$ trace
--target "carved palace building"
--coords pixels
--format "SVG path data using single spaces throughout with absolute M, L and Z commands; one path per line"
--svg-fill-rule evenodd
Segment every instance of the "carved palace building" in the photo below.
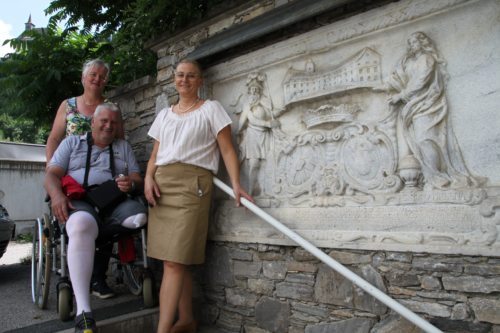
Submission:
M 380 66 L 380 54 L 369 48 L 365 48 L 357 54 L 344 63 L 339 65 L 334 68 L 317 73 L 313 62 L 309 60 L 306 65 L 306 69 L 302 71 L 293 69 L 288 70 L 283 83 L 284 97 L 284 101 L 285 105 L 295 102 L 348 90 L 363 87 L 376 87 L 381 85 Z

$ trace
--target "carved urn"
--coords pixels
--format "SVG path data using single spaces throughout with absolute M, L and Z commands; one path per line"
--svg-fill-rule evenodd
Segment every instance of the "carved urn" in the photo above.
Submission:
M 400 160 L 399 167 L 399 174 L 405 185 L 409 187 L 414 187 L 418 186 L 419 180 L 421 177 L 421 169 L 419 161 L 412 155 L 407 155 Z

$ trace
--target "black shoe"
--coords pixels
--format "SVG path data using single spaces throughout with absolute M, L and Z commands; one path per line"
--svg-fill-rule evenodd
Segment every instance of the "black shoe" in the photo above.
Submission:
M 97 327 L 94 319 L 91 312 L 83 312 L 75 318 L 75 333 L 96 333 L 97 331 Z
M 104 280 L 100 281 L 97 281 L 93 282 L 91 286 L 91 290 L 92 294 L 102 299 L 105 299 L 113 297 L 115 295 L 113 291 L 107 284 Z

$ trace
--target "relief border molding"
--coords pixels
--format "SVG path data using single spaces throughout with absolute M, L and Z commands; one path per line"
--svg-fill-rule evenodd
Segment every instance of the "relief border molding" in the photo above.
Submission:
M 289 210 L 277 208 L 269 208 L 265 211 L 317 247 L 328 248 L 393 251 L 491 256 L 500 258 L 500 199 L 497 197 L 486 200 L 480 206 L 435 205 L 402 207 L 392 206 L 381 207 L 303 208 Z M 252 213 L 243 209 L 234 207 L 234 202 L 227 199 L 218 203 L 214 223 L 210 223 L 209 240 L 221 241 L 270 244 L 274 245 L 295 246 L 294 242 Z M 310 221 L 303 222 L 306 218 Z
M 257 51 L 255 57 L 250 58 L 243 56 L 210 68 L 206 72 L 208 86 L 213 82 L 220 82 L 226 79 L 232 79 L 237 76 L 244 75 L 248 72 L 249 68 L 258 68 L 262 70 L 277 63 L 290 60 L 314 53 L 319 53 L 331 48 L 335 45 L 357 37 L 385 29 L 430 15 L 437 14 L 443 10 L 474 2 L 480 0 L 453 0 L 441 1 L 429 0 L 417 1 L 409 0 L 390 4 L 349 18 L 295 37 L 293 45 L 288 41 L 284 41 Z M 327 38 L 319 39 L 315 38 L 316 35 L 327 35 Z M 363 25 L 358 24 L 361 20 Z

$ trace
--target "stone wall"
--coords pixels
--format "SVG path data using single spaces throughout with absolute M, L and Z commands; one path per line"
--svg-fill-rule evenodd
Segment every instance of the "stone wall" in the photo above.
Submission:
M 150 125 L 154 119 L 156 112 L 157 99 L 160 94 L 160 87 L 155 84 L 155 78 L 147 76 L 132 82 L 108 93 L 107 97 L 120 106 L 123 116 L 125 125 L 126 139 L 131 143 L 140 164 L 144 172 L 152 147 L 152 143 L 147 134 Z
M 242 156 L 242 179 L 255 198 L 258 205 L 373 284 L 446 332 L 500 332 L 500 211 L 500 155 L 498 127 L 499 71 L 500 4 L 496 0 L 404 1 L 293 1 L 251 1 L 176 35 L 152 42 L 150 47 L 158 53 L 158 77 L 139 80 L 111 93 L 125 112 L 128 135 L 144 167 L 152 145 L 146 133 L 158 109 L 177 101 L 172 77 L 174 63 L 186 56 L 196 57 L 207 68 L 202 97 L 220 100 L 233 120 L 234 141 Z M 238 209 L 224 196 L 218 196 L 211 228 L 207 264 L 197 270 L 199 318 L 225 332 L 416 332 L 420 331 L 317 260 L 248 211 Z M 423 79 L 434 76 L 434 83 L 422 83 L 419 108 L 440 113 L 440 117 L 427 123 L 432 133 L 425 132 L 412 115 L 416 88 L 407 81 L 410 75 Z M 248 113 L 259 114 L 264 135 L 260 158 L 243 154 L 255 141 L 248 131 Z M 425 62 L 408 51 L 415 38 L 430 44 Z M 422 142 L 442 141 L 431 149 Z
M 256 244 L 228 243 L 217 242 L 210 245 L 208 261 L 205 267 L 205 280 L 202 284 L 206 303 L 202 305 L 203 319 L 231 332 L 261 333 L 268 332 L 312 333 L 327 332 L 421 332 L 419 330 L 321 262 L 301 248 Z M 445 332 L 498 332 L 500 328 L 500 302 L 498 298 L 500 290 L 500 262 L 499 258 L 400 252 L 374 251 L 358 251 L 323 249 L 333 258 L 402 304 L 424 317 Z

